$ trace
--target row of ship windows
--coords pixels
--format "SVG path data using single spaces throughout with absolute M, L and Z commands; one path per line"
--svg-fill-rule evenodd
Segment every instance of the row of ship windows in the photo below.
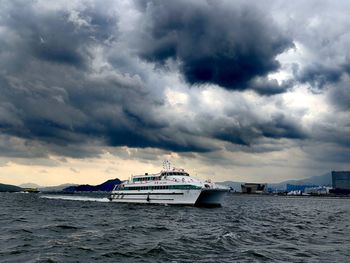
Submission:
M 157 177 L 145 177 L 133 178 L 133 182 L 144 181 L 150 181 L 159 180 L 162 178 L 159 176 L 155 176 Z M 167 173 L 162 173 L 162 176 L 177 176 L 175 175 L 184 176 L 189 176 L 189 174 L 188 173 L 174 172 L 165 172 Z
M 198 189 L 199 187 L 192 185 L 158 185 L 156 186 L 133 186 L 121 188 L 121 190 L 153 190 L 170 189 Z
M 141 177 L 139 178 L 133 178 L 133 182 L 144 181 L 149 181 L 160 180 L 160 177 Z
M 162 173 L 162 175 L 167 176 L 173 176 L 177 175 L 184 176 L 189 176 L 189 174 L 188 173 L 176 172 L 164 172 L 166 173 Z

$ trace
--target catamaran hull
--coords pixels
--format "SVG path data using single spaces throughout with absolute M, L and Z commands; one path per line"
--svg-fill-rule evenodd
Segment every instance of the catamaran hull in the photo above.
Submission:
M 202 190 L 200 195 L 196 201 L 195 206 L 199 206 L 212 207 L 221 206 L 221 203 L 224 196 L 227 192 L 227 190 L 219 189 L 205 189 L 203 190 Z
M 146 191 L 148 190 L 140 191 L 113 191 L 110 197 L 110 201 L 114 202 L 125 203 L 157 204 L 179 205 L 202 206 L 221 206 L 221 201 L 223 196 L 226 191 L 219 189 L 204 190 L 202 189 L 178 190 L 170 192 L 164 191 Z

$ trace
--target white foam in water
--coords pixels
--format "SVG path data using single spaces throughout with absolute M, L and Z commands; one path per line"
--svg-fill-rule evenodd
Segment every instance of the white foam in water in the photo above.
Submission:
M 77 201 L 82 201 L 99 202 L 111 202 L 107 199 L 109 198 L 95 198 L 80 196 L 73 196 L 55 195 L 43 195 L 39 197 L 41 198 L 54 199 L 68 200 Z

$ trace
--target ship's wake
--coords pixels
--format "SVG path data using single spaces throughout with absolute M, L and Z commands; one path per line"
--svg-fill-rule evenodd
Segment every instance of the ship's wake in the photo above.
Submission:
M 43 195 L 39 197 L 41 198 L 52 199 L 66 200 L 77 201 L 98 202 L 110 202 L 108 198 L 104 197 L 105 198 L 95 198 L 83 196 L 75 196 L 57 195 Z

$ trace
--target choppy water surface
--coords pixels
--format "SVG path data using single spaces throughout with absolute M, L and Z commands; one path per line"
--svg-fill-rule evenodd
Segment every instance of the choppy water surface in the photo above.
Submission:
M 295 198 L 263 196 L 247 196 L 227 195 L 221 208 L 206 208 L 163 206 L 134 205 L 110 203 L 104 198 L 96 198 L 89 196 L 66 196 L 27 194 L 14 194 L 2 193 L 0 197 L 0 261 L 7 262 L 190 262 L 287 262 L 349 262 L 350 254 L 350 199 L 322 198 Z

